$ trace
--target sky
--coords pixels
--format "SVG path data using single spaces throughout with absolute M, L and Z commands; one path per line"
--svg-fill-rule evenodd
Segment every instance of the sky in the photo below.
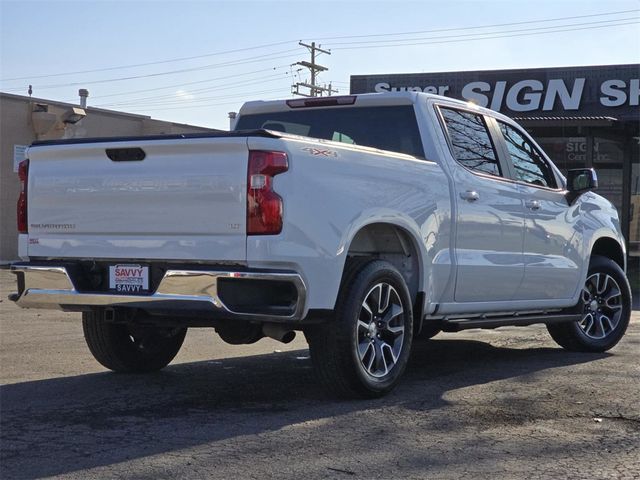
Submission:
M 0 0 L 0 91 L 26 95 L 29 85 L 33 86 L 33 97 L 78 103 L 78 88 L 89 89 L 88 106 L 148 115 L 158 119 L 222 129 L 228 129 L 227 112 L 238 111 L 244 101 L 291 98 L 291 83 L 309 81 L 309 72 L 294 63 L 310 60 L 309 50 L 298 42 L 316 42 L 331 53 L 318 56 L 317 62 L 329 69 L 319 76 L 319 83 L 337 89 L 339 94 L 349 94 L 349 75 L 365 74 L 437 72 L 640 63 L 640 0 L 524 0 L 374 1 L 370 0 L 314 1 L 149 1 L 60 1 Z

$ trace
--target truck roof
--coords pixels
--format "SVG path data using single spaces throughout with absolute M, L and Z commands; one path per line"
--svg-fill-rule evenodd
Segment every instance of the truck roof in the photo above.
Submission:
M 385 106 L 409 105 L 429 100 L 445 101 L 450 104 L 457 104 L 467 108 L 471 105 L 480 112 L 494 114 L 498 113 L 472 103 L 440 95 L 420 92 L 386 92 L 382 93 L 370 93 L 342 96 L 288 99 L 264 101 L 251 101 L 244 103 L 239 112 L 239 116 L 291 110 L 293 108 L 339 108 L 343 106 L 358 107 Z

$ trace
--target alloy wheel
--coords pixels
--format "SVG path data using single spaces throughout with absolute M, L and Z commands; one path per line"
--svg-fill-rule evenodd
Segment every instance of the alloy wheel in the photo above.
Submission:
M 368 375 L 377 378 L 383 377 L 393 370 L 398 361 L 403 347 L 405 331 L 404 322 L 404 309 L 400 296 L 394 287 L 384 281 L 373 286 L 365 296 L 359 312 L 356 335 L 357 341 L 357 353 L 361 366 Z
M 619 325 L 623 310 L 621 289 L 616 280 L 609 275 L 604 273 L 595 273 L 588 277 L 582 290 L 581 296 L 583 303 L 583 317 L 578 323 L 582 331 L 587 337 L 598 340 L 606 337 Z

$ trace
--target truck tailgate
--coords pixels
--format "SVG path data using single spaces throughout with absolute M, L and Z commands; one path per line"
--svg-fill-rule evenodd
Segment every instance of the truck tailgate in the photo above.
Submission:
M 143 259 L 190 259 L 241 262 L 246 261 L 246 182 L 248 154 L 246 137 L 221 137 L 114 141 L 88 143 L 34 146 L 29 149 L 28 212 L 28 256 L 33 257 L 53 257 Z M 106 149 L 120 149 L 121 156 L 115 162 L 107 154 Z M 123 149 L 144 150 L 144 159 L 140 160 Z

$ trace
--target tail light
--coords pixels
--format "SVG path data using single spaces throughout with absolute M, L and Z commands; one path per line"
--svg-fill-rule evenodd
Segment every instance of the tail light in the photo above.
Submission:
M 265 235 L 278 234 L 282 230 L 283 204 L 282 197 L 272 190 L 273 177 L 288 170 L 288 161 L 286 153 L 275 151 L 254 151 L 249 151 L 249 160 L 247 184 L 247 235 Z
M 29 160 L 27 159 L 19 163 L 18 174 L 21 186 L 17 206 L 17 229 L 19 233 L 28 233 L 27 212 L 27 188 L 28 180 Z

